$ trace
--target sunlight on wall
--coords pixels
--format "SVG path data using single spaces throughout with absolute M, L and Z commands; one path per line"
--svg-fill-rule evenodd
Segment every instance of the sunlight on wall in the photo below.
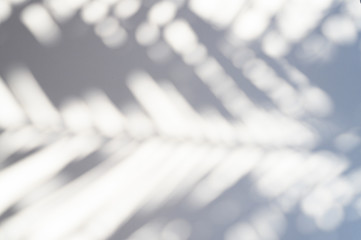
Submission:
M 71 16 L 72 18 L 80 8 L 90 0 L 44 0 L 44 4 L 49 10 L 57 21 L 62 22 L 60 23 L 70 20 Z
M 158 127 L 162 134 L 173 136 L 181 137 L 183 135 L 187 136 L 189 133 L 189 126 L 184 124 L 183 117 L 177 110 L 177 106 L 175 106 L 158 86 L 155 82 L 150 76 L 145 73 L 141 72 L 135 72 L 129 77 L 128 81 L 128 85 L 130 89 L 141 104 L 154 121 L 157 127 Z
M 21 21 L 41 44 L 47 45 L 51 45 L 58 41 L 61 35 L 60 30 L 58 26 L 54 21 L 46 8 L 40 4 L 35 3 L 28 6 L 22 11 L 21 16 Z
M 98 1 L 91 1 L 93 2 L 89 2 L 82 10 L 81 15 L 84 22 L 88 24 L 94 24 L 100 21 L 107 16 L 109 9 L 108 5 L 105 3 Z
M 175 3 L 168 1 L 163 1 L 157 3 L 153 5 L 148 14 L 148 17 L 149 21 L 153 23 L 161 26 L 166 24 L 170 22 L 174 17 L 176 13 L 176 9 L 177 7 Z
M 342 134 L 337 137 L 334 142 L 335 146 L 341 151 L 344 152 L 348 152 L 354 149 L 360 145 L 361 141 L 360 137 L 354 131 L 350 131 Z
M 260 149 L 250 146 L 252 147 L 244 147 L 232 152 L 230 156 L 222 160 L 221 164 L 203 180 L 198 185 L 190 196 L 190 204 L 198 208 L 202 208 L 207 205 L 221 195 L 225 191 L 232 186 L 237 182 L 244 176 L 248 174 L 251 170 L 257 163 L 262 155 L 262 151 Z M 244 159 L 244 162 L 239 160 Z
M 357 36 L 357 29 L 352 20 L 345 16 L 339 15 L 341 16 L 336 16 L 334 15 L 326 20 L 323 25 L 322 27 L 322 31 L 325 36 L 331 41 L 337 44 L 339 44 L 343 45 L 352 43 L 356 40 Z
M 160 33 L 159 32 L 158 26 L 154 24 L 147 22 L 143 22 L 145 23 L 140 24 L 137 29 L 136 32 L 136 39 L 139 44 L 144 46 L 148 46 L 154 44 L 159 38 Z
M 235 240 L 241 238 L 247 240 L 251 240 L 270 239 L 275 240 L 280 239 L 286 227 L 286 222 L 282 215 L 277 208 L 271 206 L 260 210 L 250 217 L 251 221 L 249 223 L 243 222 L 239 222 L 230 227 L 227 231 L 225 235 L 225 240 Z
M 99 90 L 91 90 L 86 92 L 85 97 L 86 102 L 90 109 L 92 116 L 94 119 L 94 123 L 98 130 L 104 135 L 109 137 L 113 137 L 117 135 L 124 130 L 125 118 L 121 112 L 117 108 L 110 100 L 105 93 Z
M 141 6 L 141 0 L 121 0 L 123 1 L 119 1 L 115 7 L 114 12 L 114 13 L 117 17 L 121 19 L 125 19 L 129 18 L 135 14 L 139 9 Z
M 37 126 L 42 127 L 55 128 L 59 127 L 60 123 L 59 115 L 57 111 L 53 105 L 45 94 L 36 80 L 29 70 L 24 67 L 15 67 L 9 71 L 8 76 L 7 76 L 10 87 L 17 99 L 22 105 L 26 111 L 31 121 Z
M 0 124 L 2 128 L 10 128 L 14 127 L 19 126 L 22 124 L 26 121 L 26 117 L 25 116 L 22 112 L 21 108 L 18 104 L 5 84 L 3 79 L 1 77 L 0 80 L 0 115 L 2 116 L 0 119 Z
M 91 117 L 91 113 L 89 108 L 85 103 L 85 102 L 79 99 L 75 98 L 68 98 L 60 107 L 60 112 L 67 128 L 75 132 L 89 132 L 93 130 L 93 122 Z
M 10 16 L 12 11 L 11 7 L 9 3 L 5 1 L 1 1 L 0 4 L 0 23 L 6 21 Z
M 252 10 L 249 10 L 243 14 L 239 15 L 239 16 L 234 23 L 232 27 L 232 33 L 237 37 L 242 40 L 247 40 L 249 41 L 254 40 L 260 36 L 266 29 L 267 28 L 270 21 L 269 17 L 267 15 L 260 11 L 255 9 L 250 9 Z
M 119 229 L 128 231 L 122 238 L 130 240 L 154 239 L 167 240 L 210 239 L 218 225 L 224 228 L 217 234 L 227 240 L 282 240 L 290 227 L 301 234 L 334 233 L 346 222 L 361 220 L 361 169 L 353 166 L 348 156 L 358 153 L 360 142 L 359 127 L 343 129 L 331 120 L 339 109 L 337 99 L 318 82 L 307 75 L 306 67 L 294 64 L 332 61 L 338 49 L 357 42 L 361 16 L 354 3 L 329 0 L 276 0 L 270 1 L 254 0 L 159 0 L 45 0 L 36 4 L 20 0 L 0 1 L 0 29 L 17 10 L 20 14 L 20 21 L 41 46 L 49 48 L 66 40 L 61 25 L 77 17 L 87 27 L 105 50 L 144 56 L 137 66 L 139 58 L 120 72 L 125 77 L 117 82 L 131 95 L 127 101 L 115 102 L 108 91 L 98 86 L 83 90 L 79 95 L 64 97 L 59 106 L 54 106 L 43 89 L 33 73 L 25 66 L 8 67 L 0 83 L 0 191 L 5 197 L 0 203 L 0 239 L 105 239 L 113 237 Z M 289 216 L 294 216 L 296 222 L 289 221 Z M 127 56 L 119 61 L 128 61 Z
M 245 3 L 245 0 L 234 1 L 230 0 L 223 1 L 217 0 L 190 0 L 189 5 L 190 9 L 198 15 L 208 21 L 218 28 L 226 28 L 233 20 Z
M 173 49 L 175 51 L 180 54 L 186 54 L 192 51 L 196 46 L 197 42 L 197 38 L 194 32 L 188 23 L 184 20 L 179 19 L 169 24 L 171 25 L 167 25 L 164 32 L 164 36 L 166 40 L 170 45 Z
M 123 27 L 119 25 L 118 20 L 112 17 L 107 17 L 109 18 L 104 19 L 98 23 L 95 27 L 95 32 L 102 40 L 105 45 L 106 46 L 110 48 L 116 48 L 120 47 L 126 43 L 128 36 L 128 35 L 126 31 Z

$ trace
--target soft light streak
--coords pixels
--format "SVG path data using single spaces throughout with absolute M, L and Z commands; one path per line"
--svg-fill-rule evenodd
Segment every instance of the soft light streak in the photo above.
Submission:
M 59 41 L 61 34 L 60 30 L 58 26 L 52 18 L 47 9 L 42 5 L 38 3 L 34 3 L 27 6 L 21 13 L 20 17 L 22 22 L 39 42 L 40 43 L 47 46 L 52 45 Z
M 253 169 L 256 165 L 262 155 L 262 151 L 255 147 L 250 146 L 248 147 L 244 147 L 236 150 L 228 157 L 212 172 L 197 186 L 190 196 L 190 204 L 198 208 L 202 208 L 214 200 L 221 195 L 224 191 L 228 189 L 232 186 Z
M 12 91 L 23 107 L 30 119 L 36 126 L 41 127 L 53 128 L 54 129 L 58 128 L 60 124 L 60 117 L 58 112 L 48 98 L 45 93 L 32 74 L 27 68 L 23 67 L 15 67 L 9 72 L 7 77 L 9 82 L 9 85 Z
M 90 139 L 78 137 L 73 139 L 63 138 L 21 161 L 2 171 L 0 177 L 0 191 L 7 196 L 0 204 L 0 213 L 4 212 L 7 208 L 29 192 L 38 185 L 46 181 L 52 177 L 65 166 L 79 156 L 83 154 L 88 154 L 87 151 L 94 151 L 94 144 L 98 145 Z
M 18 126 L 20 126 L 26 122 L 26 117 L 24 112 L 4 82 L 4 81 L 0 76 L 0 126 L 3 128 L 12 128 Z
M 4 223 L 0 229 L 0 236 L 15 239 L 22 237 L 28 233 L 36 222 L 31 220 L 37 219 L 44 214 L 48 213 L 49 209 L 55 209 L 58 204 L 64 202 L 64 200 L 76 194 L 86 186 L 93 184 L 99 177 L 111 169 L 115 164 L 119 164 L 124 157 L 132 153 L 139 145 L 131 143 L 120 147 L 122 148 L 108 158 L 105 162 L 109 163 L 101 165 L 91 170 L 65 186 L 57 189 L 52 193 L 33 204 L 27 207 L 13 216 Z
M 123 214 L 118 214 L 122 219 L 126 218 L 134 211 L 133 207 L 139 204 L 138 202 L 142 200 L 143 191 L 139 191 L 140 184 L 145 184 L 142 189 L 147 190 L 147 184 L 153 184 L 147 178 L 138 178 L 146 173 L 151 174 L 149 170 L 157 166 L 162 162 L 167 155 L 169 155 L 172 149 L 170 145 L 162 145 L 157 149 L 157 144 L 159 147 L 160 141 L 153 140 L 139 148 L 139 150 L 128 158 L 124 163 L 115 167 L 89 187 L 85 188 L 73 197 L 70 198 L 59 207 L 45 216 L 32 228 L 28 236 L 30 240 L 50 238 L 58 239 L 75 229 L 90 216 L 94 211 L 103 206 L 106 208 L 111 205 L 116 204 L 119 206 L 119 195 L 124 198 L 123 194 L 128 188 L 129 197 L 122 200 L 122 207 L 117 209 Z M 134 186 L 133 190 L 130 189 L 129 182 L 134 182 Z M 112 202 L 117 195 L 116 202 Z M 110 208 L 115 212 L 115 208 Z M 72 217 L 70 218 L 69 213 Z M 100 192 L 103 194 L 98 194 Z
M 100 132 L 104 135 L 108 137 L 113 137 L 120 133 L 124 128 L 124 124 L 125 120 L 123 115 L 118 109 L 105 94 L 99 90 L 89 90 L 85 96 L 86 102 L 89 106 L 91 114 L 94 119 L 94 123 Z
M 147 112 L 151 117 L 161 132 L 168 135 L 181 137 L 187 130 L 188 126 L 184 124 L 182 120 L 182 116 L 175 105 L 171 102 L 167 96 L 163 91 L 149 75 L 143 72 L 134 72 L 129 78 L 127 82 L 130 89 L 137 99 L 142 105 Z
M 69 130 L 76 132 L 88 132 L 93 130 L 94 124 L 94 120 L 90 117 L 92 116 L 91 111 L 88 105 L 83 101 L 79 99 L 73 98 L 68 98 L 60 107 L 60 112 L 66 126 Z
M 11 5 L 6 1 L 1 1 L 0 4 L 0 24 L 5 21 L 11 16 L 12 10 Z

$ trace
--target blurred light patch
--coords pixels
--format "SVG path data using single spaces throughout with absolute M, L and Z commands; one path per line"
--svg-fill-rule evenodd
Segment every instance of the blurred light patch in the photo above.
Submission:
M 59 127 L 61 123 L 59 114 L 42 89 L 32 74 L 27 68 L 19 66 L 14 68 L 8 72 L 7 78 L 8 78 L 9 85 L 19 102 L 21 103 L 30 119 L 36 126 L 46 128 L 50 128 L 55 129 Z
M 82 8 L 81 15 L 81 16 L 84 22 L 88 24 L 94 24 L 99 22 L 107 16 L 109 10 L 109 6 L 106 3 L 98 1 L 93 1 L 88 3 Z
M 308 4 L 302 1 L 289 1 L 285 6 L 277 17 L 277 25 L 280 31 L 289 41 L 294 42 L 300 41 L 302 39 L 316 27 L 320 21 L 322 17 L 322 12 L 329 7 L 332 1 L 326 0 L 321 2 L 318 4 L 314 4 L 313 1 L 307 1 Z
M 198 45 L 193 51 L 183 56 L 183 59 L 186 64 L 193 65 L 198 65 L 205 61 L 207 56 L 208 55 L 207 50 L 204 45 Z
M 177 219 L 170 222 L 162 229 L 161 236 L 161 240 L 187 240 L 189 237 L 191 233 L 191 227 L 189 223 L 185 220 L 181 219 Z
M 315 218 L 316 225 L 321 229 L 327 231 L 331 231 L 338 227 L 343 220 L 344 216 L 343 208 L 338 204 L 333 202 L 334 200 L 330 194 L 327 190 L 317 189 L 314 193 L 306 198 L 303 202 L 302 206 L 304 211 Z
M 331 100 L 327 94 L 322 90 L 320 88 L 314 87 L 310 87 L 305 89 L 302 91 L 302 99 L 304 102 L 304 106 L 308 112 L 315 116 L 322 117 L 324 117 L 330 115 L 333 111 L 333 104 Z
M 145 23 L 140 24 L 137 29 L 135 35 L 136 33 L 136 39 L 139 44 L 144 46 L 148 46 L 153 44 L 159 39 L 160 33 L 158 26 L 154 24 L 147 22 L 143 22 Z
M 149 57 L 151 59 L 156 63 L 164 64 L 165 63 L 169 60 L 170 60 L 172 56 L 172 52 L 168 44 L 167 44 L 163 41 L 160 40 L 153 45 L 148 48 L 147 54 Z
M 192 207 L 197 205 L 193 205 L 192 198 L 189 194 L 192 195 L 196 188 L 196 185 L 201 183 L 207 176 L 210 173 L 216 169 L 219 163 L 221 163 L 223 159 L 227 159 L 229 153 L 225 147 L 213 149 L 212 147 L 204 145 L 206 146 L 201 146 L 193 153 L 191 158 L 189 158 L 186 170 L 182 169 L 184 175 L 182 182 L 176 187 L 177 191 L 173 191 L 173 196 L 169 199 L 176 202 L 188 195 L 189 202 Z
M 64 22 L 72 17 L 75 13 L 75 12 L 70 6 L 69 1 L 55 0 L 47 0 L 43 2 L 45 3 L 44 4 L 49 10 L 57 21 L 62 22 Z
M 258 111 L 246 115 L 244 119 L 245 125 L 240 127 L 239 131 L 242 136 L 243 141 L 270 146 L 291 146 L 300 147 L 308 149 L 314 148 L 319 140 L 316 133 L 306 125 L 276 112 L 264 112 Z M 267 131 L 267 135 L 263 133 Z M 299 136 L 296 138 L 293 136 Z
M 347 1 L 349 2 L 345 2 L 345 4 L 341 7 L 343 7 L 342 12 L 344 15 L 352 19 L 358 31 L 360 31 L 361 27 L 361 13 L 359 10 L 358 12 L 359 5 L 360 3 L 356 1 Z
M 133 205 L 138 203 L 130 201 L 133 194 L 124 199 L 123 195 L 119 196 L 129 185 L 126 183 L 137 180 L 137 176 L 144 174 L 149 170 L 150 166 L 154 166 L 162 160 L 167 152 L 170 150 L 169 145 L 158 148 L 160 141 L 152 140 L 140 147 L 138 151 L 128 157 L 124 164 L 120 163 L 108 171 L 106 174 L 99 178 L 92 184 L 84 188 L 77 194 L 68 198 L 60 208 L 50 211 L 36 221 L 28 233 L 29 239 L 50 238 L 55 238 L 64 237 L 79 227 L 80 224 L 89 218 L 96 209 L 100 209 L 112 203 L 112 199 L 117 198 L 118 206 L 122 200 L 122 208 L 118 208 L 116 212 L 113 207 L 113 212 L 118 215 L 119 221 L 125 218 L 128 218 L 128 214 L 133 211 Z M 117 182 L 117 191 L 114 191 L 113 184 Z M 143 168 L 139 172 L 139 164 L 143 164 Z M 144 161 L 146 155 L 149 161 Z M 47 226 L 45 232 L 43 226 Z M 69 218 L 70 212 L 73 217 Z M 143 199 L 137 198 L 138 201 Z M 100 192 L 102 194 L 95 194 Z M 133 183 L 137 186 L 136 182 Z
M 204 133 L 204 131 L 202 131 L 203 125 L 205 121 L 201 117 L 193 108 L 171 82 L 161 82 L 160 86 L 171 102 L 172 101 L 176 106 L 179 112 L 180 112 L 180 116 L 183 122 L 187 123 L 188 127 L 188 131 L 184 133 L 193 139 L 200 139 Z
M 288 77 L 291 82 L 301 89 L 306 87 L 306 88 L 311 85 L 310 81 L 306 75 L 294 66 L 290 64 L 287 60 L 283 59 L 279 61 L 283 70 L 284 70 Z
M 323 23 L 322 28 L 322 33 L 331 41 L 337 44 L 338 44 L 344 45 L 351 44 L 356 41 L 357 37 L 357 29 L 353 21 L 349 17 L 341 15 L 333 15 L 333 16 L 329 18 Z
M 92 139 L 81 137 L 76 137 L 72 139 L 63 138 L 53 143 L 36 153 L 2 171 L 0 178 L 0 188 L 3 193 L 7 195 L 6 200 L 2 201 L 0 205 L 0 213 L 2 213 L 10 206 L 25 195 L 34 190 L 33 189 L 54 176 L 59 171 L 78 156 L 85 153 L 88 154 L 88 150 L 93 151 L 98 147 L 93 145 Z M 11 181 L 11 185 L 7 184 Z M 50 162 L 49 159 L 53 159 Z M 20 179 L 19 176 L 23 176 Z
M 134 95 L 152 118 L 160 131 L 164 134 L 179 137 L 189 132 L 189 126 L 182 121 L 182 116 L 178 110 L 177 112 L 177 106 L 172 103 L 163 91 L 155 82 L 149 75 L 143 72 L 134 72 L 127 81 L 130 89 Z
M 109 17 L 99 22 L 95 27 L 95 32 L 102 40 L 105 45 L 110 48 L 117 48 L 125 44 L 126 40 L 127 40 L 128 36 L 127 32 L 121 27 L 117 19 L 113 17 Z
M 271 206 L 266 206 L 259 209 L 249 217 L 250 221 L 246 222 L 242 221 L 237 222 L 226 231 L 224 239 L 229 240 L 243 239 L 252 240 L 270 239 L 273 240 L 281 239 L 282 235 L 286 229 L 287 223 L 285 217 L 281 211 L 275 206 L 269 205 Z
M 118 109 L 105 94 L 99 90 L 89 90 L 85 95 L 85 100 L 89 107 L 96 126 L 101 133 L 105 136 L 109 137 L 113 137 L 119 134 L 124 128 L 124 124 L 125 120 L 123 115 Z
M 261 11 L 256 9 L 246 11 L 244 14 L 240 14 L 235 21 L 232 26 L 232 33 L 237 37 L 242 40 L 250 41 L 255 39 L 262 35 L 270 23 L 269 18 L 266 14 Z
M 170 1 L 162 1 L 153 5 L 148 14 L 148 18 L 150 22 L 161 26 L 166 24 L 170 22 L 175 16 L 177 9 L 177 8 L 176 4 Z
M 234 152 L 228 157 L 210 174 L 197 186 L 190 196 L 190 204 L 198 208 L 203 208 L 218 197 L 225 191 L 231 187 L 243 177 L 250 172 L 252 168 L 256 165 L 262 155 L 262 151 L 260 149 L 250 146 L 252 147 L 244 147 L 239 149 Z
M 27 208 L 11 217 L 2 227 L 0 230 L 0 236 L 10 236 L 16 238 L 20 238 L 28 233 L 35 223 L 34 219 L 40 219 L 35 217 L 42 213 L 47 212 L 55 207 L 59 202 L 63 202 L 72 195 L 80 191 L 87 185 L 94 182 L 103 173 L 108 171 L 110 166 L 105 167 L 103 165 L 93 169 L 89 172 L 81 176 L 76 180 L 57 190 L 45 197 L 40 200 L 35 204 L 28 207 Z M 111 162 L 115 162 L 127 155 L 135 148 L 125 148 L 112 155 L 108 160 Z M 59 181 L 63 181 L 66 179 L 60 179 Z
M 360 186 L 361 180 L 361 173 L 360 168 L 356 168 L 351 171 L 350 172 L 345 178 L 348 182 L 353 190 L 355 195 L 361 192 L 361 184 Z
M 185 149 L 181 148 L 176 148 L 175 144 L 165 144 L 164 141 L 161 147 L 161 151 L 156 151 L 153 155 L 148 155 L 142 159 L 141 168 L 137 167 L 137 174 L 142 174 L 139 176 L 149 176 L 144 178 L 138 178 L 134 180 L 133 185 L 129 190 L 130 195 L 125 198 L 121 191 L 119 193 L 118 200 L 113 201 L 113 205 L 119 206 L 119 203 L 123 203 L 124 209 L 120 208 L 119 211 L 116 211 L 118 215 L 117 222 L 114 227 L 122 226 L 125 222 L 128 219 L 140 208 L 152 198 L 153 194 L 155 194 L 158 188 L 167 178 L 170 172 L 176 171 L 178 164 L 183 160 L 181 152 Z M 114 212 L 114 208 L 110 208 L 109 211 Z M 144 173 L 141 171 L 147 171 Z
M 70 18 L 74 16 L 78 10 L 84 6 L 90 0 L 44 0 L 44 5 L 49 8 L 50 11 L 57 21 L 62 22 L 60 23 L 70 20 Z
M 272 170 L 263 173 L 259 178 L 261 178 L 257 181 L 256 186 L 260 193 L 265 195 L 270 198 L 276 198 L 290 188 L 305 176 L 305 167 L 302 163 L 304 160 L 303 156 L 299 153 L 294 151 L 288 150 L 280 150 L 278 151 L 271 151 L 264 157 L 263 161 L 268 163 L 267 167 Z
M 153 220 L 135 231 L 127 240 L 157 240 L 161 239 L 160 233 L 162 228 L 163 223 L 162 222 Z
M 137 13 L 141 6 L 142 1 L 140 0 L 120 0 L 117 4 L 114 9 L 114 15 L 121 19 L 126 19 L 131 17 L 135 14 Z
M 12 9 L 10 4 L 6 1 L 1 1 L 0 4 L 0 23 L 1 23 L 7 20 L 10 16 L 12 12 Z
M 131 136 L 136 138 L 143 139 L 153 135 L 155 131 L 155 129 L 154 125 L 151 121 L 139 107 L 133 104 L 130 104 L 125 106 L 122 110 L 126 118 L 126 127 L 127 133 Z
M 221 46 L 220 46 L 222 53 L 226 56 L 231 59 L 233 65 L 237 68 L 241 68 L 248 60 L 251 60 L 256 57 L 255 56 L 252 50 L 249 49 L 244 47 L 242 48 L 237 48 L 237 50 L 232 51 L 231 47 L 230 46 L 226 46 L 228 45 L 227 42 L 223 42 Z
M 204 61 L 195 68 L 195 72 L 197 75 L 211 90 L 221 101 L 226 109 L 236 117 L 242 119 L 246 113 L 252 109 L 257 109 L 257 108 L 244 93 L 240 88 L 238 88 L 235 82 L 231 77 L 226 74 L 220 64 L 212 57 L 207 57 Z
M 166 174 L 175 167 L 174 163 L 177 163 L 180 159 L 177 153 L 180 151 L 175 151 L 173 157 L 165 161 L 166 157 L 170 155 L 169 151 L 175 149 L 170 145 L 163 145 L 153 153 L 151 152 L 147 156 L 147 162 L 144 162 L 144 157 L 141 166 L 137 166 L 138 170 L 136 174 L 140 174 L 142 176 L 149 176 L 146 178 L 142 178 L 138 177 L 133 180 L 132 188 L 125 183 L 124 187 L 126 187 L 130 194 L 125 197 L 122 193 L 122 191 L 117 191 L 115 196 L 109 199 L 103 199 L 109 203 L 103 205 L 100 209 L 97 209 L 95 214 L 86 222 L 85 232 L 93 233 L 93 235 L 102 239 L 109 238 L 111 235 L 118 227 L 123 225 L 128 218 L 136 212 L 138 208 L 142 206 L 151 197 L 155 187 L 160 184 L 163 180 Z M 100 223 L 102 227 L 94 231 L 94 226 L 100 226 L 97 222 Z M 162 171 L 154 172 L 155 167 Z M 129 177 L 134 177 L 135 173 L 129 175 Z M 118 206 L 120 205 L 124 206 L 124 208 Z M 138 189 L 135 191 L 132 189 Z
M 38 133 L 40 132 L 35 128 L 31 127 L 23 127 L 18 130 L 8 131 L 0 136 L 0 144 L 2 147 L 0 150 L 0 164 L 4 162 L 7 158 L 14 154 L 19 153 L 24 153 L 31 150 L 44 145 L 49 141 L 48 137 Z
M 191 0 L 190 2 L 189 0 L 189 5 L 190 9 L 196 13 L 203 18 L 207 19 L 211 18 L 213 12 L 214 13 L 217 9 L 217 5 L 219 5 L 219 1 L 215 0 L 208 1 L 206 0 Z
M 300 86 L 300 90 L 295 88 L 284 79 L 280 78 L 273 69 L 260 59 L 252 59 L 247 61 L 242 68 L 246 77 L 248 77 L 254 85 L 267 94 L 277 105 L 281 111 L 289 115 L 297 117 L 303 116 L 307 113 L 319 117 L 325 117 L 329 115 L 333 112 L 333 103 L 329 96 L 322 90 L 320 88 L 309 86 L 308 80 L 303 78 L 297 70 L 289 68 L 287 63 L 285 66 L 290 75 L 295 83 Z
M 277 58 L 285 55 L 289 52 L 290 48 L 290 47 L 287 41 L 283 36 L 276 32 L 271 32 L 266 35 L 263 40 L 262 45 L 264 52 L 271 57 Z
M 189 3 L 189 8 L 195 13 L 202 18 L 206 20 L 218 28 L 226 28 L 232 22 L 239 12 L 241 8 L 242 8 L 246 1 L 244 0 L 235 1 L 231 0 L 224 0 L 222 1 L 218 0 L 190 0 Z
M 335 49 L 332 42 L 325 37 L 320 34 L 313 34 L 303 41 L 300 49 L 298 49 L 296 53 L 299 57 L 301 59 L 308 63 L 316 62 L 317 61 L 328 61 L 333 58 L 332 57 L 334 53 L 334 49 Z
M 106 46 L 112 49 L 113 48 L 118 48 L 124 45 L 126 42 L 128 38 L 127 32 L 122 28 L 118 28 L 113 34 L 102 38 L 102 40 L 105 45 Z
M 360 145 L 361 141 L 360 137 L 354 132 L 352 131 L 348 132 L 347 132 L 340 135 L 335 139 L 334 144 L 336 147 L 338 149 L 343 152 L 347 152 L 351 151 L 355 149 Z
M 118 0 L 97 0 L 103 2 L 109 5 L 110 6 L 111 6 L 117 3 L 118 2 L 120 1 Z
M 102 38 L 111 36 L 112 35 L 117 32 L 120 27 L 119 23 L 117 19 L 113 17 L 109 17 L 100 22 L 95 26 L 95 33 Z
M 208 150 L 210 150 L 205 147 L 194 144 L 185 144 L 177 154 L 178 165 L 176 166 L 176 170 L 170 172 L 167 178 L 167 181 L 164 182 L 157 187 L 157 194 L 150 199 L 146 204 L 145 211 L 153 211 L 160 208 L 165 204 L 169 203 L 173 200 L 177 201 L 180 197 L 184 197 L 190 186 L 189 182 L 191 178 L 192 179 L 203 176 L 202 175 L 198 176 L 194 170 L 196 166 L 202 167 L 200 162 L 205 156 Z
M 279 88 L 284 84 L 284 80 L 276 76 L 276 74 L 272 68 L 266 64 L 263 60 L 255 58 L 251 58 L 241 67 L 244 71 L 244 75 L 251 80 L 254 85 L 266 93 L 271 93 Z
M 30 0 L 5 0 L 14 5 L 20 5 L 25 3 L 29 1 Z
M 284 0 L 278 0 L 266 1 L 260 0 L 256 0 L 252 2 L 252 3 L 254 7 L 260 9 L 270 16 L 276 13 L 281 10 L 283 6 L 284 6 L 286 1 Z M 321 1 L 323 0 L 319 0 Z
M 34 188 L 36 185 L 49 178 L 52 174 L 51 169 L 57 169 L 57 160 L 59 164 L 63 157 L 59 155 L 59 150 L 65 147 L 66 140 L 62 139 L 55 143 L 54 143 L 36 154 L 29 157 L 21 162 L 1 171 L 0 184 L 1 182 L 0 188 L 7 196 L 6 200 L 2 201 L 0 207 L 0 213 L 3 213 L 8 207 Z M 58 159 L 53 158 L 54 162 L 52 165 L 46 165 L 49 156 L 55 153 Z M 11 180 L 11 185 L 7 184 Z M 19 178 L 19 173 L 22 178 Z
M 202 117 L 203 116 L 205 120 L 208 120 L 203 123 L 206 127 L 209 127 L 206 132 L 211 132 L 213 136 L 215 142 L 221 142 L 225 144 L 229 144 L 231 145 L 235 142 L 236 136 L 234 130 L 234 126 L 227 121 L 218 111 L 212 108 L 208 109 L 201 110 Z
M 22 11 L 21 16 L 21 20 L 22 22 L 39 42 L 44 45 L 52 45 L 60 39 L 61 34 L 60 30 L 58 26 L 52 18 L 47 9 L 42 5 L 38 3 L 33 4 L 29 5 Z
M 353 204 L 353 207 L 356 212 L 356 216 L 352 218 L 354 219 L 351 220 L 359 220 L 357 219 L 361 218 L 361 199 L 360 197 L 356 199 Z
M 167 42 L 174 50 L 176 52 L 180 54 L 184 54 L 189 53 L 193 51 L 197 45 L 198 40 L 196 35 L 191 27 L 187 22 L 187 21 L 180 19 L 178 19 L 167 25 L 164 31 L 164 37 Z
M 7 128 L 11 128 L 22 125 L 26 122 L 26 117 L 22 109 L 8 88 L 5 84 L 4 80 L 0 77 L 0 125 L 3 129 Z
M 85 102 L 79 99 L 75 98 L 68 98 L 60 107 L 60 112 L 64 122 L 67 128 L 70 130 L 78 133 L 83 132 L 89 132 L 93 131 L 93 121 L 91 117 L 91 114 L 89 106 L 87 106 Z
M 274 206 L 275 207 L 268 207 L 270 208 L 265 207 L 255 212 L 253 216 L 251 216 L 251 221 L 250 221 L 252 225 L 257 232 L 260 237 L 260 239 L 274 239 L 276 240 L 281 238 L 285 230 L 286 226 L 286 222 L 284 218 L 283 213 Z
M 240 239 L 249 240 L 259 240 L 261 239 L 254 228 L 248 224 L 246 223 L 239 223 L 234 225 L 229 229 L 227 231 L 225 234 L 225 240 L 236 240 Z

